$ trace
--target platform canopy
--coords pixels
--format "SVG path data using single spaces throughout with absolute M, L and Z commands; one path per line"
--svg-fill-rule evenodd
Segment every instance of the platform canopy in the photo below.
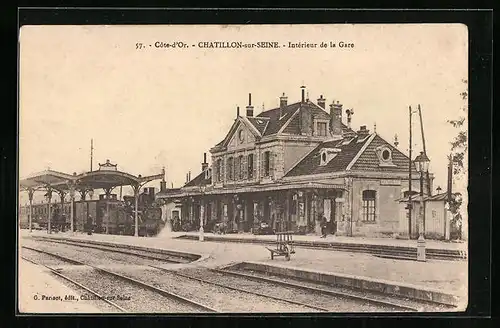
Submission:
M 46 170 L 41 172 L 35 173 L 25 178 L 20 180 L 20 186 L 21 190 L 25 190 L 36 189 L 49 186 L 55 189 L 59 190 L 63 190 L 68 189 L 68 183 L 75 180 L 76 174 L 72 175 L 52 170 Z
M 111 164 L 108 159 L 105 164 L 99 164 L 99 169 L 95 171 L 87 172 L 79 174 L 69 174 L 52 170 L 48 170 L 33 174 L 25 178 L 20 180 L 20 186 L 21 190 L 29 190 L 45 188 L 49 187 L 58 191 L 64 191 L 68 190 L 72 187 L 82 190 L 91 189 L 105 189 L 109 190 L 121 186 L 139 186 L 151 181 L 164 178 L 164 169 L 160 174 L 148 176 L 135 176 L 125 172 L 117 171 L 117 164 Z

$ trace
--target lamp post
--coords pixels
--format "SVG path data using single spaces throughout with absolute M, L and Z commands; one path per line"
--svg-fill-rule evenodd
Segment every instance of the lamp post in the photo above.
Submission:
M 201 190 L 200 209 L 200 220 L 199 237 L 199 241 L 204 241 L 204 227 L 203 229 L 204 207 L 205 207 L 204 200 L 205 187 L 203 186 L 199 189 Z
M 424 174 L 428 173 L 428 168 L 430 160 L 423 151 L 414 159 L 417 172 L 421 173 L 420 174 L 420 211 L 419 237 L 417 243 L 417 261 L 425 261 L 425 240 L 424 235 L 425 219 L 423 189 L 423 180 Z

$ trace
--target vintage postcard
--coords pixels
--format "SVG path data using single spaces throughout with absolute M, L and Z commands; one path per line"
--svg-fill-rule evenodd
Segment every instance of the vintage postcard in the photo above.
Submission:
M 462 24 L 328 24 L 324 25 L 82 25 L 67 26 L 27 25 L 19 30 L 19 164 L 18 305 L 20 314 L 57 313 L 252 313 L 459 312 L 467 309 L 468 287 L 467 163 L 468 139 L 468 28 Z

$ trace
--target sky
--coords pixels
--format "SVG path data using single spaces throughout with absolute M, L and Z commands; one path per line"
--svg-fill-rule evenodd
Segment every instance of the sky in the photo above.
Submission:
M 446 167 L 451 141 L 457 132 L 446 120 L 458 118 L 465 103 L 459 94 L 468 88 L 461 80 L 467 79 L 468 59 L 468 36 L 466 26 L 459 24 L 386 24 L 376 25 L 343 24 L 339 25 L 182 26 L 153 25 L 121 26 L 23 26 L 20 33 L 19 144 L 19 174 L 21 178 L 48 168 L 68 173 L 89 171 L 90 167 L 90 139 L 94 143 L 93 169 L 108 159 L 118 165 L 118 169 L 136 175 L 158 174 L 164 166 L 168 186 L 180 187 L 185 181 L 187 171 L 193 177 L 200 173 L 204 151 L 210 160 L 209 149 L 224 138 L 235 119 L 237 105 L 243 114 L 251 92 L 255 115 L 279 105 L 279 97 L 284 91 L 290 103 L 300 101 L 300 86 L 305 85 L 309 98 L 314 101 L 321 95 L 327 99 L 327 104 L 338 100 L 347 108 L 353 108 L 352 126 L 356 130 L 363 124 L 371 131 L 376 127 L 376 132 L 391 143 L 397 133 L 400 150 L 407 154 L 409 140 L 409 105 L 414 109 L 421 104 L 427 152 L 431 161 L 429 170 L 435 174 L 435 187 L 446 188 Z M 279 42 L 280 48 L 229 49 L 199 48 L 197 43 L 210 41 Z M 413 115 L 413 158 L 422 148 L 418 112 Z M 155 42 L 171 43 L 181 41 L 190 48 L 156 48 Z M 318 43 L 316 48 L 283 48 L 289 42 Z M 322 42 L 338 44 L 336 48 L 318 47 Z M 340 41 L 355 46 L 350 48 L 337 47 Z M 20 203 L 27 202 L 27 197 L 21 193 Z M 159 180 L 149 184 L 159 188 Z M 137 49 L 137 43 L 142 43 L 145 48 Z M 124 187 L 124 194 L 132 192 Z

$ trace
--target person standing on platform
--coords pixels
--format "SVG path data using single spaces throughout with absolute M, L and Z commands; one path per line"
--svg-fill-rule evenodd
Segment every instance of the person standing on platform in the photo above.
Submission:
M 88 235 L 92 235 L 93 229 L 93 222 L 92 217 L 93 216 L 89 215 L 87 221 L 87 231 Z
M 322 234 L 321 238 L 326 238 L 327 232 L 328 223 L 326 217 L 324 216 L 322 217 L 321 226 L 321 230 Z

